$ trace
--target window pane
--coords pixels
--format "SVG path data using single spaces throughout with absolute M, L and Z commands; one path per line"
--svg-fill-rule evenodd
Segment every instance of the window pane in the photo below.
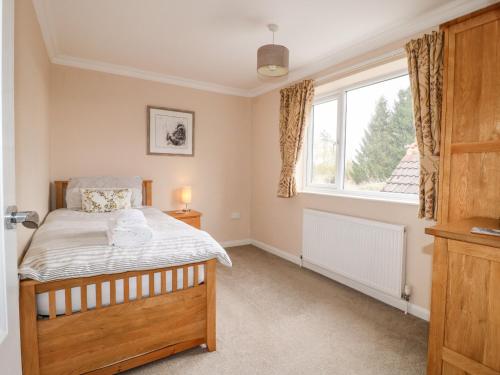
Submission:
M 312 114 L 313 126 L 312 163 L 311 182 L 315 184 L 335 184 L 336 170 L 337 140 L 337 100 L 332 100 L 320 104 L 314 105 Z
M 413 194 L 418 193 L 419 175 L 419 163 L 418 152 L 415 142 L 415 133 L 413 124 L 411 95 L 408 75 L 402 76 L 352 90 L 346 92 L 346 136 L 345 159 L 345 173 L 344 190 L 359 190 Z

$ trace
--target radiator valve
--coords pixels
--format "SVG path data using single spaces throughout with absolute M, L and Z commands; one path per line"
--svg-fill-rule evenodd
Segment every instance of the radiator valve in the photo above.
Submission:
M 402 298 L 406 301 L 408 302 L 410 300 L 411 292 L 411 286 L 407 284 L 406 284 L 404 288 L 404 293 L 402 294 Z

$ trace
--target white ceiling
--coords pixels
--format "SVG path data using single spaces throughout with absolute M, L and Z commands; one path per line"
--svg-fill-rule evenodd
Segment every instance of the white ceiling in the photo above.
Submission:
M 346 59 L 413 34 L 492 2 L 485 0 L 248 0 L 33 0 L 48 50 L 53 62 L 160 81 L 237 95 L 252 96 L 320 70 Z M 259 79 L 256 72 L 256 51 L 259 46 L 270 42 L 272 36 L 265 26 L 269 23 L 278 23 L 280 28 L 275 41 L 290 48 L 290 76 L 277 81 Z

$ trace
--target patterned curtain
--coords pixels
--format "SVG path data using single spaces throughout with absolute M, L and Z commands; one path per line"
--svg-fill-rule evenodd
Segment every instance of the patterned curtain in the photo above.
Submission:
M 420 199 L 419 218 L 437 219 L 437 207 L 440 143 L 440 133 L 443 87 L 443 47 L 444 40 L 442 32 L 434 32 L 430 35 L 426 35 L 420 39 L 410 41 L 406 46 L 413 103 L 413 110 L 417 141 L 420 157 Z
M 312 105 L 314 94 L 313 80 L 306 80 L 302 82 L 281 90 L 280 115 L 279 132 L 280 130 L 280 148 L 282 164 L 278 192 L 279 197 L 289 198 L 296 195 L 295 169 L 298 157 L 302 146 L 308 118 Z

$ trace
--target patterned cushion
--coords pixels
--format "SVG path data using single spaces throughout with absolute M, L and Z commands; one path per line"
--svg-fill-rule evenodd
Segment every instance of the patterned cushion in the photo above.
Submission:
M 132 193 L 131 189 L 103 189 L 87 188 L 85 189 L 80 189 L 82 205 L 82 210 L 86 212 L 96 213 L 101 212 L 108 212 L 123 209 L 127 209 L 131 208 L 131 203 Z

